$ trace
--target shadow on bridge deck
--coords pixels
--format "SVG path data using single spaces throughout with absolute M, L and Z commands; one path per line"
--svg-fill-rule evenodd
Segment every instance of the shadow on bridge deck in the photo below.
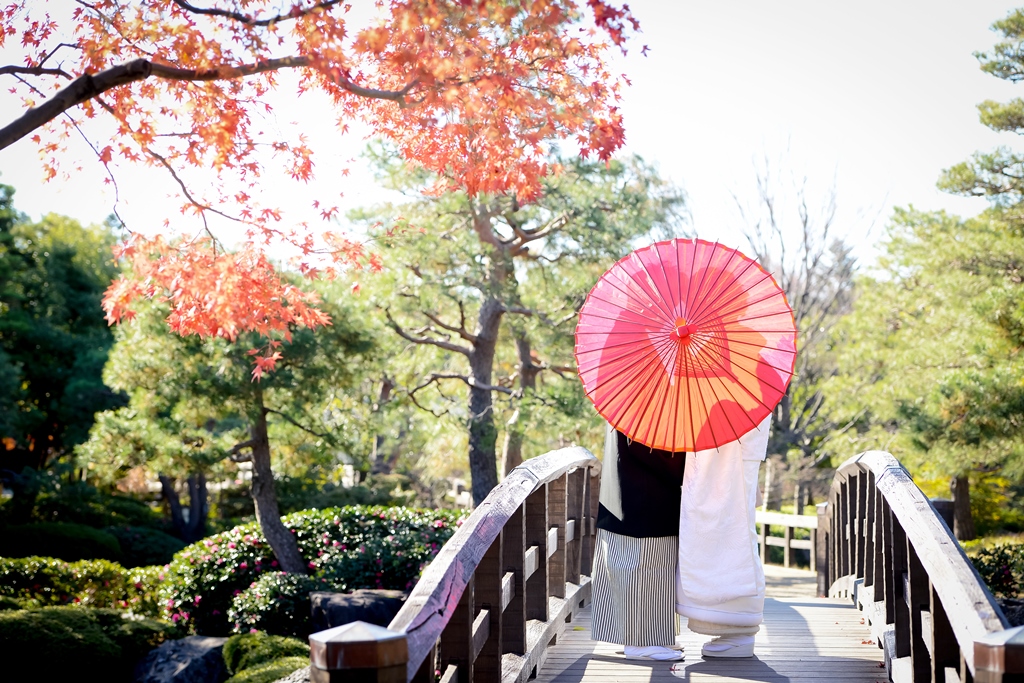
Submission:
M 685 661 L 664 663 L 628 660 L 621 655 L 621 646 L 590 640 L 590 609 L 583 610 L 548 651 L 546 659 L 536 678 L 537 683 L 611 683 L 756 681 L 771 683 L 827 681 L 831 683 L 882 683 L 887 679 L 881 650 L 874 641 L 859 611 L 846 601 L 815 598 L 815 576 L 810 572 L 767 566 L 766 571 L 768 586 L 764 623 L 756 638 L 755 657 L 747 659 L 703 659 L 700 655 L 701 644 L 708 638 L 683 628 L 679 641 L 686 653 Z

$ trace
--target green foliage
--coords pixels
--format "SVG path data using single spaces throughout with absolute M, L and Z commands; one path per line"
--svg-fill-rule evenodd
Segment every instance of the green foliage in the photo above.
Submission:
M 143 567 L 127 570 L 116 563 L 100 560 L 66 562 L 52 558 L 34 557 L 15 559 L 0 557 L 0 595 L 36 606 L 73 605 L 101 608 L 117 608 L 137 614 L 156 617 L 165 613 L 159 603 L 158 588 L 167 575 L 164 567 Z
M 227 615 L 236 633 L 244 633 L 254 629 L 277 635 L 306 638 L 312 631 L 310 593 L 314 591 L 336 591 L 337 587 L 326 578 L 280 572 L 264 574 L 233 599 Z
M 367 476 L 363 483 L 352 486 L 343 486 L 330 478 L 324 468 L 312 468 L 307 474 L 295 476 L 284 475 L 275 479 L 275 487 L 281 512 L 285 514 L 310 509 L 320 509 L 358 505 L 381 506 L 410 505 L 415 494 L 410 488 L 412 483 L 409 477 L 398 474 L 380 474 Z M 240 486 L 221 489 L 216 497 L 217 512 L 225 519 L 253 518 L 254 506 L 247 487 Z
M 283 517 L 283 523 L 295 534 L 300 553 L 316 577 L 323 577 L 346 590 L 377 587 L 405 589 L 415 580 L 422 568 L 452 534 L 461 514 L 453 511 L 366 507 L 354 507 L 304 511 Z M 169 618 L 176 623 L 185 623 L 191 632 L 207 635 L 226 635 L 234 624 L 227 618 L 232 601 L 265 573 L 279 571 L 278 564 L 256 524 L 247 524 L 207 538 L 180 551 L 170 566 L 169 579 L 160 588 Z M 334 564 L 343 564 L 353 577 L 332 571 Z
M 968 556 L 993 595 L 1000 598 L 1012 598 L 1024 594 L 1024 544 L 1000 544 L 989 547 L 982 547 L 968 550 Z
M 9 482 L 15 489 L 15 498 L 0 509 L 7 523 L 54 522 L 81 524 L 96 528 L 115 526 L 151 527 L 163 530 L 167 526 L 162 516 L 145 502 L 129 496 L 102 490 L 84 481 L 69 481 L 73 476 L 72 468 L 68 464 L 58 463 L 43 471 L 26 467 Z
M 117 561 L 121 560 L 121 550 L 117 538 L 108 533 L 79 524 L 51 523 L 38 523 L 25 525 L 14 525 L 4 528 L 0 534 L 0 556 L 16 558 L 35 556 L 53 557 L 69 561 L 88 559 L 104 559 Z
M 232 674 L 285 657 L 306 657 L 308 662 L 310 647 L 300 639 L 278 636 L 258 631 L 231 636 L 223 646 L 223 657 L 228 670 Z
M 853 313 L 834 330 L 834 342 L 840 353 L 839 373 L 830 381 L 829 391 L 842 411 L 834 422 L 855 426 L 833 440 L 833 448 L 847 454 L 874 448 L 888 450 L 923 478 L 960 476 L 973 471 L 996 471 L 1014 483 L 1024 478 L 1024 444 L 1019 437 L 1019 426 L 1024 418 L 1024 369 L 1019 352 L 1024 311 L 1024 292 L 1019 283 L 1020 266 L 1024 263 L 1024 238 L 1003 221 L 989 215 L 963 221 L 947 214 L 898 210 L 894 218 L 878 278 L 863 278 Z
M 101 296 L 116 272 L 110 248 L 115 236 L 105 227 L 84 228 L 72 219 L 50 214 L 34 225 L 13 209 L 11 186 L 0 186 L 0 380 L 0 437 L 9 439 L 8 463 L 41 467 L 52 454 L 60 454 L 86 439 L 96 411 L 120 405 L 122 399 L 104 385 L 100 375 L 113 339 L 100 306 Z
M 73 666 L 75 671 L 101 673 L 104 681 L 132 681 L 132 670 L 136 662 L 151 649 L 173 635 L 172 626 L 155 620 L 129 618 L 122 612 L 101 609 L 87 610 L 74 607 L 46 607 L 41 609 L 0 611 L 0 658 L 4 663 L 4 676 L 9 680 L 38 680 L 49 665 Z M 53 658 L 59 654 L 59 663 Z
M 297 670 L 310 665 L 308 657 L 296 657 L 292 656 L 273 660 L 241 671 L 228 679 L 225 683 L 273 683 Z
M 105 531 L 117 539 L 121 549 L 122 564 L 127 567 L 139 567 L 168 564 L 172 560 L 175 553 L 185 547 L 185 542 L 160 530 L 146 527 L 120 526 L 108 527 Z

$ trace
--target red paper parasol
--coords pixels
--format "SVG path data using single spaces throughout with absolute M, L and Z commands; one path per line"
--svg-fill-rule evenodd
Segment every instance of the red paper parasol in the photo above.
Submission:
M 701 240 L 676 240 L 643 247 L 620 260 L 594 285 L 579 315 L 575 352 L 579 373 L 588 397 L 607 421 L 631 438 L 653 448 L 674 451 L 699 451 L 723 445 L 752 430 L 771 412 L 784 395 L 794 370 L 796 331 L 793 313 L 775 279 L 753 260 L 731 248 Z

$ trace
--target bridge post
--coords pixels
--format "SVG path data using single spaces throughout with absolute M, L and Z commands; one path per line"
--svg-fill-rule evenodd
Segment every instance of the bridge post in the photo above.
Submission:
M 404 683 L 407 677 L 408 647 L 405 634 L 361 621 L 357 621 L 310 635 L 310 683 Z
M 1024 680 L 1024 625 L 988 634 L 974 642 L 975 683 L 1007 683 Z
M 829 585 L 829 517 L 828 502 L 817 504 L 816 508 L 818 524 L 815 534 L 815 540 L 813 552 L 817 578 L 817 593 L 819 597 L 827 597 Z

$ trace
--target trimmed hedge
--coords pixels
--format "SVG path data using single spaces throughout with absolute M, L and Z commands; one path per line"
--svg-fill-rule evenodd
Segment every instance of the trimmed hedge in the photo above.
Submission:
M 310 664 L 308 657 L 287 657 L 273 660 L 257 666 L 243 670 L 228 679 L 225 683 L 273 683 Z
M 46 522 L 40 523 L 8 526 L 0 530 L 0 557 L 18 558 L 34 556 L 51 557 L 67 561 L 90 560 L 97 559 L 119 561 L 122 556 L 121 547 L 116 537 L 106 532 L 85 525 L 72 523 Z
M 26 558 L 0 558 L 0 596 L 16 599 L 26 605 L 49 606 L 74 604 L 82 606 L 128 610 L 136 614 L 157 617 L 164 614 L 157 591 L 167 575 L 164 567 L 143 567 L 126 569 L 118 564 L 102 560 L 88 560 L 69 562 L 47 557 L 30 557 Z
M 337 589 L 325 578 L 317 578 L 310 576 L 276 572 L 263 575 L 233 599 L 227 616 L 236 633 L 246 633 L 253 629 L 283 636 L 306 639 L 312 631 L 312 610 L 309 596 L 312 591 L 332 591 Z
M 173 629 L 169 624 L 149 619 L 127 618 L 124 612 L 101 609 L 84 609 L 67 606 L 24 610 L 0 611 L 0 659 L 3 663 L 3 674 L 6 680 L 18 681 L 39 680 L 57 677 L 77 678 L 89 672 L 102 672 L 104 681 L 131 681 L 134 665 L 151 649 L 173 635 Z
M 139 567 L 169 564 L 172 560 L 174 555 L 188 544 L 178 538 L 162 531 L 148 527 L 128 526 L 112 526 L 106 528 L 105 532 L 115 537 L 120 546 L 122 557 L 121 563 L 126 567 Z
M 283 522 L 296 536 L 300 551 L 315 578 L 324 578 L 339 590 L 363 588 L 384 588 L 409 589 L 416 581 L 423 567 L 451 536 L 463 513 L 454 511 L 422 510 L 398 507 L 353 507 L 301 511 L 284 517 Z M 279 572 L 271 550 L 256 524 L 247 524 L 207 538 L 180 551 L 170 566 L 167 580 L 159 590 L 171 621 L 187 625 L 190 632 L 206 635 L 228 635 L 235 623 L 227 617 L 233 600 L 267 572 Z
M 310 647 L 299 639 L 270 635 L 264 632 L 256 632 L 236 635 L 229 638 L 225 643 L 222 651 L 225 664 L 229 672 L 234 674 L 246 669 L 285 657 L 303 657 L 308 665 Z

